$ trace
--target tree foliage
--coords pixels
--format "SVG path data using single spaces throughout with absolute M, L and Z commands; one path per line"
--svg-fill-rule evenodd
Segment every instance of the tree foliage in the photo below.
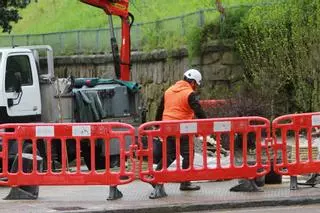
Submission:
M 239 34 L 236 38 L 236 45 L 245 66 L 245 75 L 246 79 L 254 89 L 260 90 L 267 94 L 274 115 L 288 113 L 316 111 L 320 109 L 319 95 L 320 73 L 319 65 L 320 61 L 319 57 L 320 53 L 320 2 L 311 0 L 289 0 L 284 3 L 280 2 L 267 7 L 254 7 L 241 22 Z
M 24 8 L 29 4 L 31 3 L 31 0 L 1 0 L 0 3 L 0 26 L 3 30 L 3 32 L 10 32 L 12 29 L 12 22 L 18 23 L 17 22 L 22 18 L 19 14 L 19 9 L 23 9 Z
M 196 34 L 198 39 L 193 48 L 197 54 L 201 51 L 202 45 L 216 39 L 232 38 L 235 43 L 235 49 L 240 57 L 243 64 L 244 71 L 243 80 L 240 87 L 231 88 L 233 99 L 237 99 L 237 107 L 241 110 L 235 109 L 227 109 L 233 113 L 237 113 L 242 116 L 243 112 L 251 115 L 251 111 L 270 118 L 280 115 L 291 113 L 316 111 L 320 111 L 320 1 L 310 0 L 288 0 L 284 1 L 275 1 L 271 3 L 233 8 L 233 11 L 228 10 L 226 20 L 220 24 L 215 23 L 209 24 Z M 245 111 L 246 108 L 250 108 L 250 112 Z M 214 97 L 220 93 L 213 94 Z

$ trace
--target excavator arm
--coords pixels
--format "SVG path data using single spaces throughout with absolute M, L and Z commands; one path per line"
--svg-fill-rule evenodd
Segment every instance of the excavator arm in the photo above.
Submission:
M 114 62 L 116 77 L 121 80 L 128 81 L 130 80 L 130 45 L 131 47 L 130 40 L 130 28 L 133 22 L 133 16 L 129 13 L 128 9 L 129 5 L 129 0 L 81 0 L 81 2 L 103 9 L 109 18 L 110 31 L 111 37 L 111 44 Z M 122 25 L 122 34 L 121 51 L 119 56 L 119 51 L 114 31 L 112 17 L 114 15 L 120 17 Z
M 130 0 L 80 0 L 81 2 L 103 9 L 108 16 L 109 20 L 111 39 L 111 43 L 114 62 L 116 77 L 121 80 L 129 81 L 130 79 L 130 28 L 133 22 L 133 15 L 129 13 L 128 9 Z M 122 33 L 121 52 L 119 56 L 118 46 L 116 40 L 114 32 L 113 27 L 112 15 L 118 16 L 121 18 L 122 28 Z M 224 9 L 221 0 L 214 0 L 218 11 L 224 16 Z M 129 20 L 131 16 L 131 21 Z
M 115 15 L 126 18 L 128 15 L 129 0 L 81 0 L 81 2 L 97 7 L 102 9 L 109 15 Z

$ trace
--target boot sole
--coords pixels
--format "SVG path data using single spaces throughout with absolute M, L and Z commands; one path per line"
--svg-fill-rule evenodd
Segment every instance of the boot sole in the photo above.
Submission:
M 181 191 L 197 191 L 201 189 L 199 188 L 190 188 L 188 189 L 184 188 L 180 188 Z

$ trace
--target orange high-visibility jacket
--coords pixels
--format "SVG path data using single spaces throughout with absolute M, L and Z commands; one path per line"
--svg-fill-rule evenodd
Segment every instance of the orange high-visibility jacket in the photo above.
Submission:
M 184 120 L 193 119 L 194 115 L 194 111 L 191 108 L 188 102 L 188 98 L 189 96 L 193 91 L 191 85 L 187 82 L 183 80 L 177 82 L 172 86 L 166 90 L 164 97 L 164 108 L 162 120 Z

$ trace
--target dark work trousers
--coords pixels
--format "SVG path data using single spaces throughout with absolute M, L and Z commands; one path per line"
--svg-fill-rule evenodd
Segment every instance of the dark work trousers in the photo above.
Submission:
M 185 135 L 180 137 L 180 154 L 182 157 L 183 158 L 182 163 L 182 167 L 183 169 L 187 169 L 189 166 L 189 142 L 189 136 Z M 176 158 L 176 141 L 175 137 L 171 136 L 170 135 L 167 139 L 167 167 L 168 167 L 173 163 Z M 156 170 L 160 170 L 162 169 L 163 161 L 163 156 L 161 160 L 158 164 L 156 168 Z M 190 154 L 194 155 L 194 151 L 192 150 L 191 149 L 192 153 Z

